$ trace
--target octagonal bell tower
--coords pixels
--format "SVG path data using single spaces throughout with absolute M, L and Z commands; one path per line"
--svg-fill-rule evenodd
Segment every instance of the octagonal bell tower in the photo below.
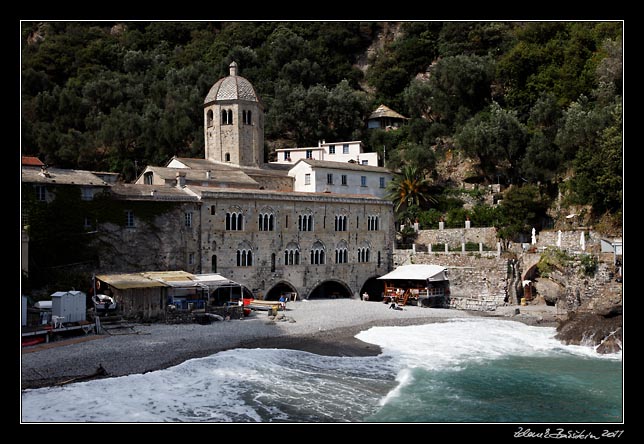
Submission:
M 234 61 L 229 65 L 230 75 L 217 81 L 211 88 L 204 101 L 204 124 L 205 158 L 212 161 L 229 163 L 233 165 L 249 167 L 261 167 L 264 162 L 264 120 L 263 105 L 251 83 L 244 77 L 237 75 L 238 67 Z

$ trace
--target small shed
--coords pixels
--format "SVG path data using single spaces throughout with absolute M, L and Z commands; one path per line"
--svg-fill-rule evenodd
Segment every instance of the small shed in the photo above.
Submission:
M 384 281 L 384 298 L 385 302 L 392 301 L 405 305 L 410 301 L 415 302 L 419 305 L 435 307 L 442 307 L 448 305 L 449 291 L 448 269 L 444 266 L 429 264 L 412 264 L 401 266 L 389 273 L 377 279 Z
M 367 123 L 369 129 L 381 129 L 390 130 L 399 128 L 408 118 L 391 109 L 382 103 L 369 117 Z
M 80 322 L 86 320 L 86 295 L 84 292 L 72 290 L 73 291 L 62 291 L 56 292 L 51 295 L 52 309 L 52 316 L 56 316 L 62 319 L 62 322 Z
M 97 290 L 99 292 L 113 297 L 120 307 L 120 313 L 127 317 L 135 317 L 143 319 L 148 319 L 157 318 L 163 316 L 165 311 L 167 290 L 168 286 L 164 283 L 146 276 L 142 273 L 130 273 L 126 274 L 108 274 L 96 276 Z

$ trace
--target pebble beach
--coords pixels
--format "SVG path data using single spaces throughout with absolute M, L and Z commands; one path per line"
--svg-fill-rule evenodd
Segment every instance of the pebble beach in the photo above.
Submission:
M 327 356 L 367 356 L 380 354 L 380 347 L 357 340 L 354 335 L 373 326 L 399 326 L 423 324 L 477 316 L 491 316 L 537 325 L 555 325 L 554 307 L 538 306 L 520 307 L 521 314 L 516 313 L 516 307 L 498 307 L 496 311 L 483 313 L 457 310 L 405 306 L 403 310 L 392 310 L 387 304 L 350 299 L 306 300 L 287 303 L 286 311 L 281 311 L 272 319 L 266 311 L 254 311 L 250 316 L 240 320 L 218 321 L 208 325 L 192 324 L 169 325 L 164 323 L 136 324 L 111 334 L 89 335 L 22 348 L 21 359 L 21 389 L 27 389 L 55 385 L 94 373 L 101 365 L 109 378 L 164 369 L 193 358 L 199 358 L 233 348 L 277 348 L 296 349 Z

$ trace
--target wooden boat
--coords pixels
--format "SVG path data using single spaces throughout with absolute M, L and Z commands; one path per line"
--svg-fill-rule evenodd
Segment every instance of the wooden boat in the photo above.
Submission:
M 92 300 L 94 304 L 95 309 L 97 313 L 106 313 L 116 311 L 117 307 L 116 301 L 111 297 L 107 295 L 102 294 L 92 295 Z

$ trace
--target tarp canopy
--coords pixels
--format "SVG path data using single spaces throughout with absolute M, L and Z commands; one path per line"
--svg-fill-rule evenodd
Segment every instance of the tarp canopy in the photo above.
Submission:
M 427 264 L 412 264 L 401 266 L 389 273 L 378 278 L 381 280 L 407 280 L 430 281 L 441 281 L 448 280 L 447 275 L 448 269 L 443 266 Z

